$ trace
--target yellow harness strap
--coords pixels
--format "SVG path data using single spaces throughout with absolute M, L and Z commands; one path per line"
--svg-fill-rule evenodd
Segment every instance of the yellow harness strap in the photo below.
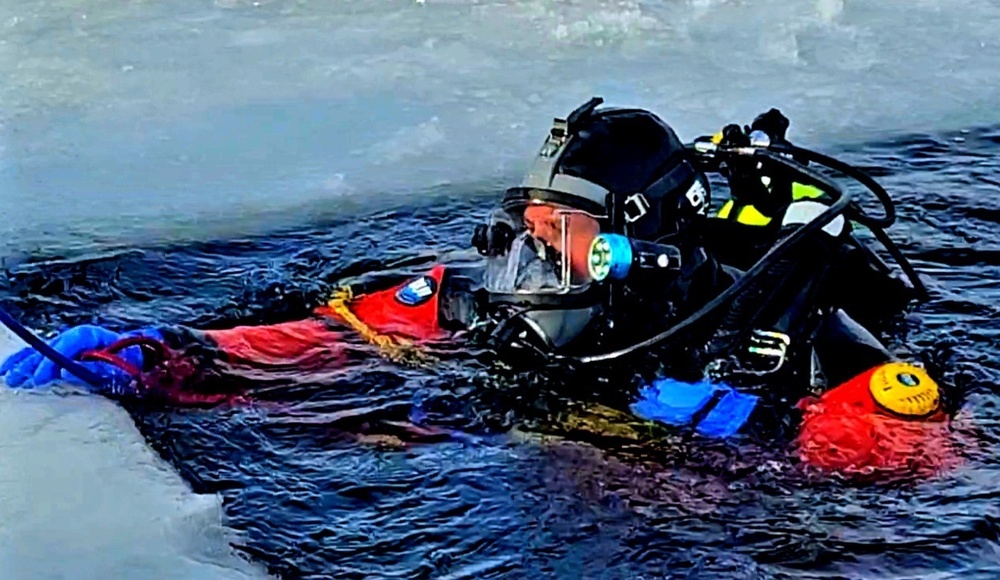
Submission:
M 429 357 L 418 349 L 415 345 L 401 338 L 381 333 L 373 329 L 355 315 L 349 308 L 349 303 L 355 298 L 351 287 L 342 287 L 335 292 L 327 304 L 330 309 L 361 336 L 366 341 L 379 347 L 384 356 L 396 362 L 407 362 L 426 361 Z

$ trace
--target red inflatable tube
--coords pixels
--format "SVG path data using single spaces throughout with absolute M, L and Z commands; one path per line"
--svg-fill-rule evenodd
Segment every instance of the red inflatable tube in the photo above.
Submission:
M 356 322 L 378 335 L 404 339 L 420 343 L 445 338 L 448 334 L 439 326 L 438 297 L 445 267 L 439 264 L 426 274 L 387 289 L 352 298 L 344 304 L 353 320 L 345 320 L 343 311 L 339 311 L 330 303 L 314 310 L 315 318 L 267 326 L 244 326 L 225 330 L 209 331 L 205 334 L 234 362 L 295 365 L 308 369 L 345 362 L 346 332 L 357 333 Z M 331 322 L 339 328 L 331 328 Z
M 947 416 L 941 409 L 938 387 L 923 369 L 903 363 L 892 362 L 870 369 L 816 398 L 803 399 L 798 405 L 803 411 L 803 420 L 795 446 L 799 458 L 806 464 L 826 472 L 856 474 L 886 471 L 930 474 L 953 465 L 956 457 Z

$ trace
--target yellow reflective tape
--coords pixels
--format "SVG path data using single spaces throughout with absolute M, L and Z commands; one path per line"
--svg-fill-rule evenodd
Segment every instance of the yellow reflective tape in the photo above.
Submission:
M 766 226 L 771 222 L 771 218 L 764 215 L 751 205 L 747 205 L 739 209 L 736 218 L 738 222 L 746 225 L 761 226 Z M 795 182 L 793 181 L 791 190 L 793 201 L 798 201 L 806 199 L 818 199 L 824 197 L 825 193 L 820 189 L 814 186 Z M 729 219 L 734 208 L 736 207 L 734 202 L 731 198 L 720 209 L 716 217 L 723 219 Z M 766 186 L 770 187 L 770 179 L 764 182 Z M 762 176 L 762 180 L 766 179 Z
M 822 190 L 814 186 L 793 182 L 792 187 L 792 197 L 793 201 L 797 201 L 805 199 L 817 199 L 821 198 L 825 195 Z
M 727 219 L 729 216 L 731 211 L 734 206 L 734 201 L 730 199 L 723 206 L 719 211 L 716 217 L 723 219 Z
M 733 211 L 737 206 L 733 200 L 728 200 L 720 209 L 715 217 L 719 219 L 730 219 L 735 216 L 736 221 L 744 225 L 759 226 L 767 226 L 772 219 L 762 214 L 752 206 L 748 205 L 738 207 L 734 215 Z
M 757 226 L 766 226 L 771 222 L 771 218 L 764 215 L 752 206 L 748 205 L 742 208 L 739 213 L 737 219 L 738 222 L 746 225 Z

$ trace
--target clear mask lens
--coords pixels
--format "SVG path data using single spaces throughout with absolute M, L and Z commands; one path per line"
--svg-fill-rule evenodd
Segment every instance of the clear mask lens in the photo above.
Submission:
M 489 257 L 486 274 L 486 289 L 492 292 L 508 294 L 553 294 L 570 292 L 588 285 L 591 281 L 588 265 L 590 243 L 600 232 L 599 218 L 587 212 L 547 202 L 519 201 L 509 203 L 495 210 L 490 217 L 490 227 L 509 227 L 513 232 L 513 240 L 506 251 Z

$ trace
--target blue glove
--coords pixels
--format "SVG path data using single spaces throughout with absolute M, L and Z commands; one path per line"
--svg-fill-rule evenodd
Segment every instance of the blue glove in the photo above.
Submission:
M 630 407 L 638 417 L 679 427 L 692 425 L 698 433 L 711 437 L 728 437 L 737 433 L 747 420 L 758 402 L 758 396 L 740 393 L 728 385 L 705 382 L 687 383 L 667 378 L 661 378 L 640 390 L 639 400 Z
M 678 426 L 689 424 L 696 413 L 708 405 L 720 387 L 709 382 L 686 383 L 662 377 L 640 390 L 639 400 L 632 405 L 632 411 L 643 418 Z
M 0 366 L 0 377 L 4 377 L 8 386 L 15 388 L 26 388 L 39 387 L 56 380 L 62 380 L 94 389 L 93 387 L 69 372 L 62 369 L 31 347 L 27 347 L 8 357 Z M 127 333 L 119 333 L 94 325 L 82 325 L 68 329 L 47 342 L 53 349 L 71 359 L 75 359 L 85 351 L 104 348 L 124 338 L 139 335 L 162 340 L 162 336 L 157 330 L 149 328 Z M 114 366 L 103 362 L 80 362 L 80 364 L 100 376 L 106 379 L 112 391 L 118 391 L 131 382 L 131 376 Z M 141 369 L 144 357 L 140 346 L 132 346 L 121 351 L 119 355 L 122 359 Z

